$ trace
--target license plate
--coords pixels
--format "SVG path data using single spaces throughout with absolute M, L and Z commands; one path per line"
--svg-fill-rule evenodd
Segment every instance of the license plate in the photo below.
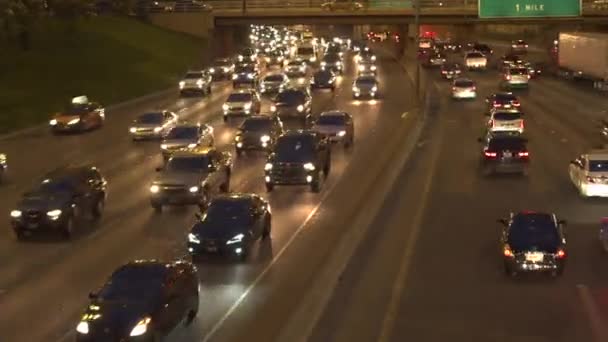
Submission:
M 503 155 L 503 157 L 507 158 L 511 158 L 512 157 L 512 153 L 510 152 L 504 152 Z
M 506 104 L 505 106 L 504 104 L 504 108 L 511 108 L 511 105 L 510 104 Z
M 38 228 L 39 224 L 37 223 L 28 223 L 27 226 L 28 229 L 34 229 Z
M 531 253 L 526 253 L 525 255 L 526 261 L 533 262 L 539 262 L 543 261 L 544 257 L 544 254 L 541 252 L 535 252 Z
M 218 248 L 214 246 L 208 246 L 207 248 L 206 246 L 206 251 L 209 252 L 217 252 Z

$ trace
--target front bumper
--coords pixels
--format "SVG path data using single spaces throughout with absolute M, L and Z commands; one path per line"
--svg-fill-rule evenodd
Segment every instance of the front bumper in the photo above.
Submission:
M 63 132 L 78 132 L 83 130 L 83 127 L 82 122 L 78 122 L 80 123 L 70 125 L 66 123 L 58 123 L 55 125 L 51 125 L 50 127 L 52 132 L 58 133 Z
M 485 70 L 487 68 L 487 64 L 467 64 L 467 68 L 470 70 Z
M 319 174 L 315 171 L 309 171 L 305 170 L 301 165 L 299 168 L 294 168 L 279 170 L 273 170 L 265 172 L 265 183 L 275 185 L 308 185 L 318 180 Z
M 285 109 L 285 108 L 282 109 L 280 108 L 276 111 L 272 112 L 272 115 L 276 116 L 282 119 L 285 118 L 305 118 L 307 114 L 305 110 L 301 112 L 299 110 L 298 112 L 296 108 Z
M 280 85 L 262 85 L 260 88 L 260 93 L 265 94 L 274 94 L 279 92 L 283 90 L 284 87 Z
M 226 116 L 244 116 L 249 115 L 253 112 L 251 107 L 247 108 L 243 107 L 236 107 L 234 108 L 229 108 L 225 110 L 223 110 L 223 115 Z
M 519 126 L 514 127 L 512 126 L 495 126 L 489 129 L 492 132 L 516 132 L 523 135 L 524 129 Z
M 228 245 L 227 246 L 226 241 L 220 240 L 204 240 L 204 239 L 199 242 L 201 243 L 196 243 L 189 241 L 187 245 L 188 251 L 192 256 L 196 257 L 214 255 L 233 257 L 237 257 L 242 255 L 247 249 L 247 245 L 245 241 Z
M 45 212 L 35 214 L 28 214 L 27 212 L 23 212 L 21 218 L 15 219 L 16 218 L 11 219 L 11 224 L 14 230 L 19 232 L 32 233 L 43 231 L 55 231 L 61 229 L 65 224 L 65 214 L 61 215 L 56 219 L 54 220 L 48 217 Z
M 158 139 L 162 137 L 163 133 L 162 131 L 156 132 L 152 129 L 138 129 L 134 132 L 130 132 L 131 137 L 134 139 Z
M 202 93 L 204 92 L 204 88 L 201 86 L 185 86 L 180 88 L 180 93 L 183 94 Z
M 608 197 L 608 184 L 599 184 L 587 183 L 583 183 L 581 186 L 581 191 L 582 195 L 589 197 Z
M 512 82 L 508 82 L 506 83 L 507 87 L 514 89 L 512 88 L 528 88 L 529 84 L 528 82 L 520 82 L 514 83 Z
M 538 272 L 555 271 L 560 269 L 564 267 L 564 261 L 559 261 L 552 257 L 546 256 L 544 261 L 538 262 L 532 262 L 526 261 L 522 259 L 516 260 L 511 259 L 505 260 L 505 263 L 509 269 L 519 272 Z
M 263 142 L 259 140 L 255 141 L 251 141 L 246 140 L 242 141 L 235 142 L 235 148 L 238 150 L 252 150 L 267 151 L 271 148 L 272 144 L 269 140 L 269 142 Z
M 152 195 L 150 199 L 152 205 L 196 205 L 201 204 L 203 200 L 203 196 L 200 191 L 193 193 L 189 192 L 187 188 L 182 189 L 176 189 L 168 191 L 164 190 Z
M 377 97 L 377 92 L 374 92 L 370 90 L 359 90 L 358 92 L 356 91 L 353 92 L 353 96 L 357 99 L 362 98 L 371 98 L 373 99 Z

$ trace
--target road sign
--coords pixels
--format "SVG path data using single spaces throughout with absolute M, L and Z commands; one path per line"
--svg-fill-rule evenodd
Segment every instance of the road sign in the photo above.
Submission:
M 478 9 L 480 18 L 507 18 L 530 17 L 569 17 L 581 15 L 581 0 L 479 0 Z

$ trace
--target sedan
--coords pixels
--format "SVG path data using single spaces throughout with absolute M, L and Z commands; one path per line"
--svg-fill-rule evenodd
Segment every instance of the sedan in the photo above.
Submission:
M 346 149 L 352 146 L 354 142 L 354 122 L 352 116 L 346 112 L 334 110 L 336 111 L 329 111 L 321 113 L 317 119 L 313 122 L 312 130 L 317 132 L 328 139 L 332 143 L 337 142 L 341 142 Z
M 256 150 L 268 151 L 272 146 L 276 140 L 283 132 L 283 125 L 279 118 L 266 115 L 260 115 L 256 116 L 252 116 L 245 119 L 236 133 L 234 141 L 237 156 L 241 155 L 243 151 Z
M 328 88 L 335 92 L 336 82 L 336 76 L 332 71 L 328 70 L 322 70 L 315 73 L 312 78 L 310 83 L 311 89 L 319 89 Z
M 456 63 L 446 63 L 441 66 L 441 77 L 447 80 L 450 80 L 458 77 L 461 75 L 462 71 L 460 64 Z
M 481 157 L 480 168 L 483 175 L 487 176 L 498 173 L 519 173 L 525 176 L 528 174 L 528 169 L 530 161 L 530 155 L 527 146 L 527 140 L 519 135 L 508 132 L 493 132 L 488 134 L 485 139 L 481 138 L 478 140 L 484 144 L 481 153 Z
M 286 74 L 280 73 L 275 74 L 271 74 L 264 77 L 261 81 L 259 87 L 260 93 L 265 94 L 275 94 L 285 89 L 290 85 L 290 81 Z
M 353 96 L 356 100 L 363 97 L 369 97 L 373 99 L 378 96 L 378 83 L 377 79 L 373 76 L 360 76 L 355 79 L 352 86 Z
M 463 99 L 475 99 L 477 95 L 476 91 L 476 87 L 474 81 L 470 79 L 466 78 L 458 78 L 453 81 L 452 90 L 452 99 L 456 100 Z
M 581 155 L 578 158 L 570 162 L 569 169 L 569 176 L 571 181 L 582 197 L 608 197 L 608 150 L 593 150 Z
M 133 140 L 146 139 L 159 139 L 177 124 L 178 117 L 175 113 L 168 111 L 161 111 L 159 112 L 150 112 L 139 115 L 134 121 L 129 130 L 131 136 Z

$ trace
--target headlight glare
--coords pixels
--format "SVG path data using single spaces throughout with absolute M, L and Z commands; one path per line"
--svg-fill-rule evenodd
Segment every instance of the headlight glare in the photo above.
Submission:
M 304 169 L 305 169 L 309 171 L 314 171 L 315 169 L 315 168 L 314 164 L 311 163 L 307 163 L 303 165 Z
M 89 333 L 89 327 L 88 322 L 84 321 L 80 321 L 76 328 L 76 330 L 77 332 L 85 335 Z
M 252 107 L 252 103 L 247 103 L 244 105 L 244 109 L 248 110 L 249 109 Z
M 270 140 L 270 136 L 266 135 L 262 135 L 260 139 L 262 143 L 263 142 L 269 142 Z
M 137 132 L 137 128 L 133 127 L 131 127 L 130 130 L 131 133 L 136 133 Z
M 18 218 L 22 216 L 22 212 L 19 210 L 13 210 L 10 212 L 10 216 L 13 218 Z
M 343 131 L 338 132 L 338 136 L 342 137 L 346 135 L 346 131 L 343 130 Z
M 273 164 L 269 163 L 266 163 L 264 169 L 266 170 L 264 171 L 269 171 L 273 169 Z
M 52 217 L 57 217 L 61 215 L 62 211 L 58 209 L 54 209 L 56 210 L 52 210 L 47 212 L 47 216 Z
M 180 81 L 179 84 L 180 90 L 182 87 L 183 89 L 185 85 L 185 81 Z
M 190 148 L 194 148 L 198 145 L 195 143 L 190 143 L 192 144 L 188 144 L 187 147 Z
M 222 109 L 225 110 L 229 110 L 229 108 L 230 108 L 228 104 L 224 103 L 222 106 Z
M 235 236 L 226 242 L 227 245 L 243 242 L 242 241 L 245 236 L 242 233 Z
M 300 112 L 302 112 L 304 110 L 304 106 L 302 105 L 298 105 L 297 107 L 297 111 Z
M 191 193 L 195 193 L 198 192 L 199 188 L 198 186 L 193 186 L 189 188 L 189 192 Z
M 273 113 L 274 112 L 277 110 L 277 107 L 274 105 L 271 105 L 270 109 Z
M 237 74 L 233 74 L 232 77 L 233 80 L 235 80 L 239 77 L 238 76 Z
M 162 144 L 160 145 L 161 149 L 167 149 L 168 147 L 168 145 L 166 144 Z
M 155 127 L 154 130 L 155 133 L 157 133 L 161 132 L 163 128 L 161 127 Z
M 140 336 L 146 333 L 147 332 L 147 328 L 150 322 L 151 322 L 151 318 L 147 317 L 138 322 L 132 330 L 130 334 L 130 336 Z
M 200 240 L 195 234 L 191 233 L 189 233 L 188 236 L 188 241 L 192 243 L 199 244 L 200 244 Z
M 51 119 L 53 120 L 50 120 L 49 124 L 53 126 L 57 124 L 57 120 L 55 119 Z
M 71 120 L 68 122 L 68 125 L 72 125 L 76 124 L 80 122 L 80 118 L 76 118 Z
M 376 92 L 378 90 L 377 86 L 373 86 L 375 87 L 372 87 L 371 91 L 372 89 L 372 92 Z
M 161 188 L 157 185 L 152 185 L 150 188 L 150 192 L 153 193 L 158 193 L 160 189 Z

